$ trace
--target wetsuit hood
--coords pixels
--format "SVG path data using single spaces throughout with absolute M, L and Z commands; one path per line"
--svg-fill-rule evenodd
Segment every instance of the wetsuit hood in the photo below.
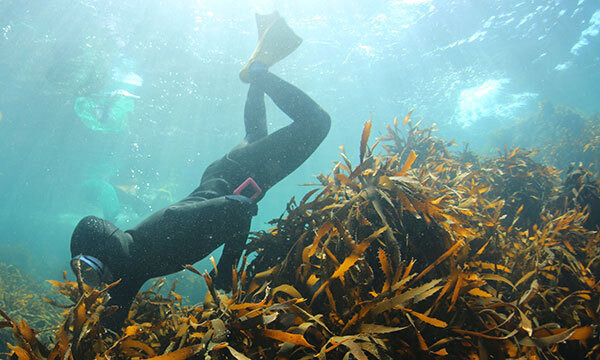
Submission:
M 72 257 L 79 255 L 88 255 L 96 258 L 106 265 L 110 267 L 113 272 L 126 263 L 129 257 L 129 249 L 132 239 L 130 235 L 122 231 L 109 221 L 93 216 L 87 216 L 80 221 L 75 228 L 71 238 L 71 251 Z

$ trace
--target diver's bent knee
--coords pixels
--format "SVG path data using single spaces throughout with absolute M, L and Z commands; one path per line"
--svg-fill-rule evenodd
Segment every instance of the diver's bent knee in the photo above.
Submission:
M 314 136 L 318 137 L 322 140 L 326 137 L 329 132 L 331 125 L 331 118 L 329 114 L 325 111 L 321 109 L 316 115 L 315 119 L 315 123 Z

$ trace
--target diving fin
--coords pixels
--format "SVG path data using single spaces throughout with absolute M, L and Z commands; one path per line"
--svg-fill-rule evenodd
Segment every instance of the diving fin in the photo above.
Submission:
M 257 28 L 258 39 L 259 41 L 268 28 L 277 20 L 282 16 L 276 11 L 272 12 L 274 13 L 263 15 L 256 13 L 255 16 Z
M 262 15 L 256 14 L 256 20 L 259 39 L 256 47 L 250 58 L 239 74 L 241 80 L 246 83 L 251 82 L 249 69 L 252 63 L 256 61 L 260 62 L 269 67 L 291 54 L 301 43 L 302 39 L 294 33 L 281 16 L 276 11 L 268 15 Z

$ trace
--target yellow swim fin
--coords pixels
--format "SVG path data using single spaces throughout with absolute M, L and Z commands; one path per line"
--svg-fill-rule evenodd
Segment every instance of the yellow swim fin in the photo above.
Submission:
M 257 28 L 258 40 L 260 41 L 267 29 L 277 20 L 282 17 L 280 15 L 277 11 L 272 12 L 274 13 L 263 15 L 256 13 L 255 16 Z
M 262 15 L 256 14 L 256 20 L 259 39 L 256 47 L 250 58 L 239 74 L 241 80 L 246 83 L 250 82 L 249 66 L 254 62 L 258 61 L 269 67 L 291 54 L 301 43 L 302 39 L 294 33 L 281 16 L 276 11 L 268 15 Z

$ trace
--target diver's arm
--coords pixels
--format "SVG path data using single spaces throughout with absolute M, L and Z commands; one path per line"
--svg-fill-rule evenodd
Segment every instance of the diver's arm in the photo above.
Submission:
M 223 251 L 217 266 L 218 272 L 218 276 L 213 270 L 210 275 L 213 277 L 215 285 L 218 288 L 226 291 L 230 291 L 232 286 L 232 268 L 238 265 L 241 255 L 245 247 L 247 237 L 247 233 L 236 233 L 226 241 Z
M 121 278 L 119 283 L 109 290 L 110 298 L 106 306 L 116 306 L 116 311 L 111 315 L 101 319 L 101 324 L 105 327 L 110 329 L 116 332 L 120 332 L 128 315 L 132 303 L 138 291 L 144 283 L 144 279 L 132 278 Z

